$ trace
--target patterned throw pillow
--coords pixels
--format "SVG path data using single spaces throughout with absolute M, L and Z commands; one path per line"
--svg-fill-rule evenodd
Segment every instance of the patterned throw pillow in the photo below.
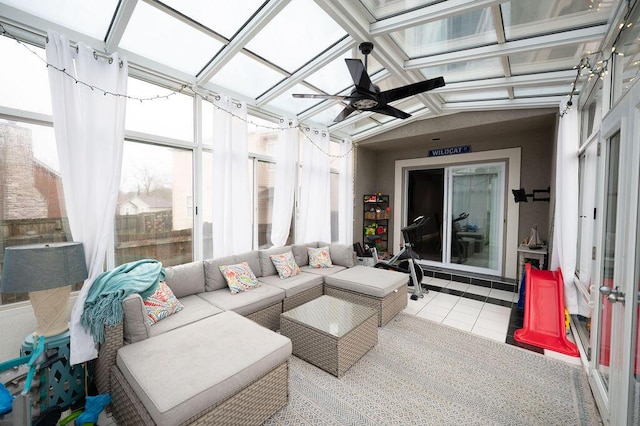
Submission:
M 273 263 L 278 273 L 280 278 L 283 279 L 300 274 L 300 269 L 296 263 L 292 252 L 290 251 L 282 254 L 270 255 L 271 260 Z
M 232 294 L 236 294 L 243 291 L 247 291 L 259 286 L 261 286 L 247 262 L 241 262 L 243 263 L 232 265 L 221 265 L 219 268 L 223 275 Z
M 164 281 L 161 281 L 158 286 L 155 292 L 153 293 L 144 300 L 144 304 L 147 312 L 147 322 L 151 325 L 183 309 L 182 303 L 178 300 L 169 287 Z
M 329 252 L 328 246 L 316 248 L 307 247 L 309 259 L 309 266 L 312 268 L 326 268 L 333 267 Z

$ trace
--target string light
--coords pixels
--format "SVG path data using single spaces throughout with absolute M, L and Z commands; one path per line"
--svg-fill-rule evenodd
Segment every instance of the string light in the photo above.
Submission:
M 618 32 L 613 42 L 609 56 L 605 59 L 598 60 L 595 65 L 591 65 L 591 61 L 594 57 L 604 54 L 600 51 L 591 53 L 587 52 L 581 59 L 579 64 L 572 68 L 577 70 L 576 76 L 571 85 L 571 91 L 568 96 L 569 98 L 563 110 L 560 115 L 561 118 L 567 113 L 573 104 L 573 96 L 577 94 L 576 89 L 579 78 L 584 75 L 588 74 L 587 81 L 591 81 L 595 77 L 601 80 L 608 74 L 608 65 L 614 56 L 624 56 L 623 52 L 617 51 L 617 44 L 624 31 L 632 26 L 634 22 L 628 22 L 629 17 L 638 0 L 631 5 L 629 0 L 627 0 L 627 10 L 623 22 L 618 25 Z
M 147 101 L 153 101 L 162 99 L 166 99 L 183 92 L 187 87 L 196 95 L 209 102 L 217 109 L 249 124 L 256 127 L 272 130 L 278 130 L 282 131 L 288 129 L 297 128 L 309 141 L 313 145 L 324 154 L 332 158 L 341 158 L 346 156 L 353 151 L 353 144 L 350 150 L 345 153 L 339 155 L 335 155 L 327 152 L 321 147 L 307 134 L 310 128 L 299 125 L 295 125 L 290 120 L 288 126 L 280 127 L 270 126 L 247 119 L 231 111 L 216 104 L 221 98 L 220 94 L 201 95 L 199 89 L 193 86 L 185 84 L 177 90 L 168 89 L 171 93 L 164 95 L 157 95 L 149 97 L 138 97 L 111 92 L 77 79 L 64 68 L 60 68 L 54 65 L 49 63 L 37 53 L 11 33 L 0 23 L 0 30 L 2 34 L 7 36 L 15 41 L 34 55 L 48 67 L 60 72 L 73 80 L 76 84 L 80 84 L 88 88 L 102 92 L 105 96 L 108 95 L 142 102 Z M 242 102 L 231 101 L 238 109 L 242 108 Z M 106 56 L 94 51 L 94 58 L 97 60 L 99 56 Z M 113 62 L 113 58 L 107 56 L 110 64 Z M 122 60 L 118 63 L 122 67 Z M 317 135 L 319 130 L 314 130 Z M 280 123 L 284 123 L 283 118 Z M 307 132 L 303 131 L 306 127 Z M 325 136 L 324 130 L 322 135 Z

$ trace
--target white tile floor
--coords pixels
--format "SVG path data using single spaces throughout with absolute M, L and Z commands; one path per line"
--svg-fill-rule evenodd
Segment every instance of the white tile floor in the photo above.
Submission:
M 410 299 L 404 313 L 411 314 L 498 341 L 505 342 L 507 335 L 511 308 L 431 290 L 421 299 L 414 301 Z M 423 284 L 460 291 L 507 301 L 510 302 L 517 301 L 517 295 L 511 292 L 429 277 L 423 278 Z

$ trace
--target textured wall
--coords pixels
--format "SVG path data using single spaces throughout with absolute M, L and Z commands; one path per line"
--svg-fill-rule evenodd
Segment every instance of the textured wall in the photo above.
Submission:
M 545 110 L 498 111 L 455 114 L 414 123 L 361 142 L 357 154 L 356 195 L 364 194 L 363 188 L 387 194 L 394 198 L 394 176 L 396 160 L 428 157 L 428 149 L 470 145 L 473 152 L 519 147 L 522 151 L 520 185 L 530 193 L 533 189 L 542 189 L 552 185 L 552 164 L 554 156 L 556 132 L 556 110 Z M 532 226 L 537 225 L 540 235 L 544 239 L 549 239 L 549 222 L 551 202 L 529 202 L 520 204 L 519 228 L 518 235 L 520 241 L 529 235 Z M 358 203 L 361 198 L 356 197 L 354 240 L 361 238 L 362 208 Z M 506 188 L 508 197 L 512 197 L 511 188 Z M 390 229 L 390 239 L 396 230 Z

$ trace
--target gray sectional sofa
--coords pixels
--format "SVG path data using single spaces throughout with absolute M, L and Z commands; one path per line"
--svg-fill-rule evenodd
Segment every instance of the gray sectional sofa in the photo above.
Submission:
M 146 311 L 141 297 L 137 293 L 123 300 L 124 320 L 115 327 L 106 329 L 106 340 L 99 350 L 99 357 L 94 362 L 94 378 L 99 393 L 112 393 L 112 412 L 118 424 L 211 424 L 212 418 L 233 425 L 235 416 L 241 416 L 241 423 L 260 424 L 287 403 L 288 390 L 288 359 L 291 354 L 291 340 L 273 331 L 279 329 L 280 313 L 323 295 L 326 277 L 354 266 L 355 255 L 350 245 L 314 243 L 254 251 L 233 256 L 190 263 L 166 268 L 166 283 L 185 308 L 149 327 L 146 320 Z M 241 263 L 248 262 L 261 285 L 251 290 L 232 295 L 218 266 Z M 291 251 L 301 270 L 301 274 L 285 279 L 280 278 L 269 256 Z M 333 267 L 316 269 L 308 266 L 307 247 L 320 247 L 329 246 Z M 184 383 L 181 378 L 189 378 L 198 384 Z M 248 399 L 256 396 L 262 403 Z M 160 383 L 168 388 L 159 390 Z M 161 375 L 169 373 L 170 380 Z

